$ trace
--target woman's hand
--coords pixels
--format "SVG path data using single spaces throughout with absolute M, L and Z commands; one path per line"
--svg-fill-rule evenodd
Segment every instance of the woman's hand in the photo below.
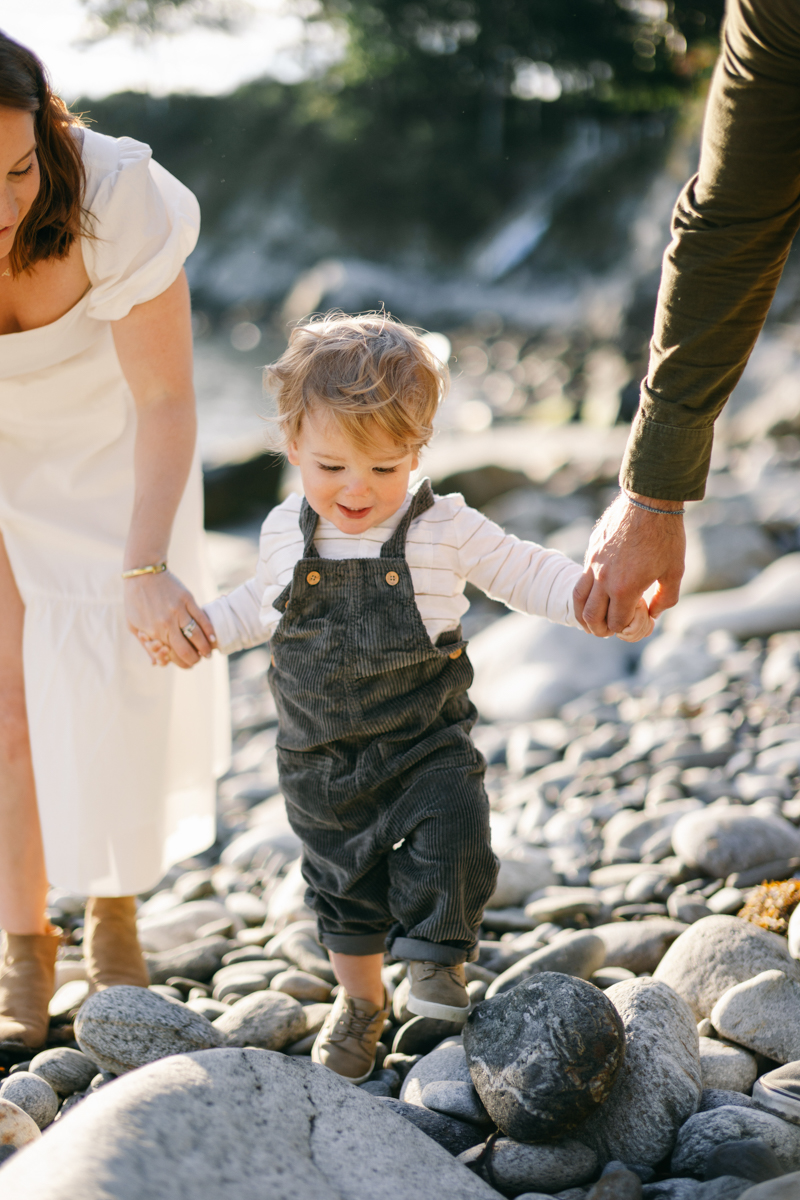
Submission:
M 170 660 L 180 667 L 189 668 L 195 665 L 199 659 L 210 655 L 216 641 L 212 625 L 202 608 L 196 603 L 191 593 L 167 570 L 160 574 L 134 577 L 123 581 L 125 608 L 129 628 L 139 639 L 155 664 L 164 666 L 163 655 L 158 650 L 155 643 L 168 647 Z M 194 626 L 187 635 L 182 632 L 193 622 Z

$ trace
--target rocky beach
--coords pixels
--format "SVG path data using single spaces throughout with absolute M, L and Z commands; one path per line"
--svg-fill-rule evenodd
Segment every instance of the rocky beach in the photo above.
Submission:
M 89 997 L 81 946 L 85 898 L 53 889 L 48 916 L 64 930 L 47 1048 L 35 1055 L 6 1049 L 0 1062 L 0 1195 L 5 1200 L 301 1199 L 505 1196 L 534 1200 L 787 1200 L 800 1194 L 800 560 L 796 547 L 800 446 L 761 399 L 740 408 L 757 432 L 719 440 L 707 501 L 689 513 L 689 591 L 649 641 L 635 647 L 504 611 L 476 597 L 468 628 L 480 719 L 473 736 L 485 757 L 499 880 L 484 917 L 478 961 L 466 966 L 472 1009 L 464 1027 L 409 1014 L 406 963 L 387 960 L 383 978 L 392 1003 L 373 1076 L 357 1088 L 310 1061 L 310 1049 L 335 996 L 335 979 L 304 899 L 299 842 L 286 820 L 275 763 L 276 713 L 266 682 L 267 648 L 259 647 L 231 659 L 234 760 L 219 788 L 218 842 L 207 854 L 174 867 L 139 907 L 138 925 L 152 980 L 149 990 L 119 986 Z M 456 487 L 515 532 L 582 555 L 591 524 L 609 498 L 623 431 L 575 426 L 483 432 L 481 453 L 461 436 L 435 443 L 427 467 L 440 488 Z M 213 534 L 212 547 L 221 587 L 248 572 L 253 548 L 244 536 Z

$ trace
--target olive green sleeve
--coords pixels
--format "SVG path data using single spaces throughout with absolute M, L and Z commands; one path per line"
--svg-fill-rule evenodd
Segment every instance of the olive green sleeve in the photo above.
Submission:
M 673 215 L 671 243 L 665 254 L 648 371 L 619 480 L 625 488 L 648 497 L 675 500 L 698 500 L 703 498 L 711 451 L 714 422 L 740 377 L 768 311 L 800 219 L 800 0 L 729 0 L 721 53 L 712 82 L 706 111 L 699 171 L 679 196 Z

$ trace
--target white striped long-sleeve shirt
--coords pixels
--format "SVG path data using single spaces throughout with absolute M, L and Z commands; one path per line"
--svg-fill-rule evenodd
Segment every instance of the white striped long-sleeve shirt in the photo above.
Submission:
M 581 567 L 558 551 L 515 538 L 468 505 L 459 494 L 436 497 L 434 505 L 412 522 L 406 538 L 406 554 L 418 607 L 432 642 L 443 632 L 455 629 L 470 605 L 463 593 L 466 581 L 515 610 L 544 617 L 562 624 L 577 626 L 571 593 L 582 572 Z M 268 640 L 283 616 L 273 605 L 292 577 L 295 565 L 303 556 L 304 542 L 299 523 L 302 497 L 294 493 L 269 513 L 261 529 L 259 558 L 255 577 L 204 607 L 215 628 L 218 649 L 228 654 Z M 359 534 L 344 534 L 332 522 L 319 517 L 313 543 L 323 559 L 379 557 L 382 544 L 390 538 L 412 500 L 411 493 L 388 521 Z

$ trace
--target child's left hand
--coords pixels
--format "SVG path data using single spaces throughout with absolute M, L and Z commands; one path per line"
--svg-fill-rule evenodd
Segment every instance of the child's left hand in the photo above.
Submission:
M 615 635 L 618 639 L 630 642 L 635 642 L 648 636 L 652 633 L 655 623 L 649 612 L 648 604 L 642 596 L 637 603 L 632 621 L 623 631 Z

